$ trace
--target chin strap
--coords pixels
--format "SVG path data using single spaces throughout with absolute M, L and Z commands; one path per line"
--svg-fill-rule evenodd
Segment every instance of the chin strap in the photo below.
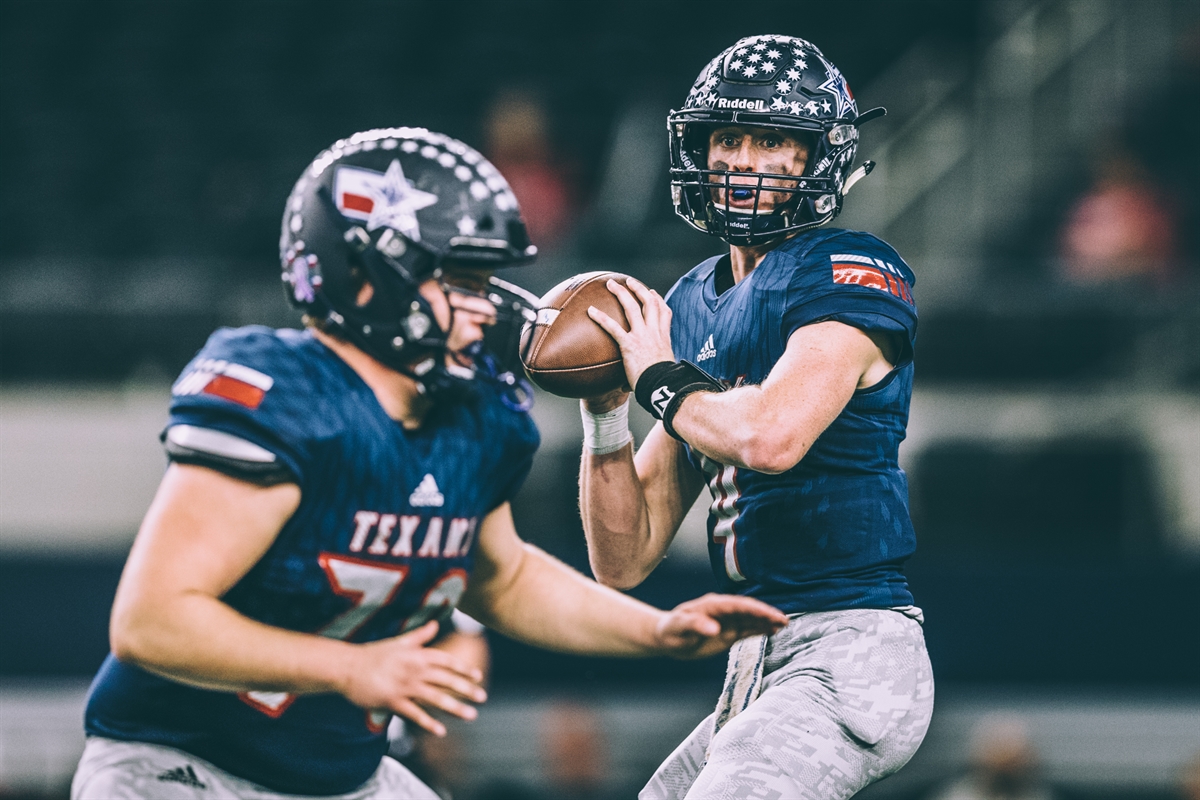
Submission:
M 870 174 L 876 166 L 876 162 L 867 160 L 852 172 L 847 178 L 840 193 L 845 196 L 856 183 Z M 875 107 L 858 115 L 852 124 L 857 128 L 868 122 L 887 115 L 886 107 Z
M 886 108 L 882 107 L 875 107 L 858 115 L 852 123 L 855 127 L 859 127 L 865 123 L 884 116 L 887 114 Z
M 852 187 L 859 181 L 871 173 L 876 165 L 876 162 L 869 160 L 863 163 L 850 174 L 843 185 L 842 192 L 843 196 L 847 195 Z

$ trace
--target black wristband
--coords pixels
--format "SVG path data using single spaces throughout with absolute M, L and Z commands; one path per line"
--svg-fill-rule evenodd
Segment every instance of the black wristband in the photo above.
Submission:
M 683 399 L 691 393 L 702 391 L 719 392 L 725 388 L 715 379 L 699 367 L 687 361 L 672 362 L 662 361 L 654 364 L 647 368 L 638 379 L 635 394 L 638 403 L 657 419 L 661 420 L 667 433 L 678 440 L 683 441 L 673 428 L 672 421 Z

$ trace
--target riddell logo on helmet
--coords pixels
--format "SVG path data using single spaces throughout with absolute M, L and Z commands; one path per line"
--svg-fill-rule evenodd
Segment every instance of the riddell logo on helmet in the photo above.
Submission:
M 742 98 L 718 98 L 716 105 L 717 108 L 742 109 L 756 111 L 767 111 L 767 105 L 762 99 Z

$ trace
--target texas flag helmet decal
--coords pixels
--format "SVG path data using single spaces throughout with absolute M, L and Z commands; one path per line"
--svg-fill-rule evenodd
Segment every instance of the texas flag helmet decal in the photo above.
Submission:
M 399 159 L 393 159 L 385 173 L 358 167 L 338 166 L 334 177 L 333 190 L 336 207 L 347 218 L 366 222 L 367 231 L 387 226 L 394 229 L 413 242 L 421 241 L 416 211 L 437 203 L 438 195 L 415 188 L 405 176 Z

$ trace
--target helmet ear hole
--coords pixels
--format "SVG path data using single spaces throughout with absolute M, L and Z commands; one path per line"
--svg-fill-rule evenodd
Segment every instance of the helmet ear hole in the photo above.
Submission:
M 355 296 L 355 305 L 360 308 L 365 307 L 375 295 L 375 289 L 371 282 L 363 278 Z
M 495 221 L 491 215 L 483 215 L 477 224 L 477 230 L 488 231 L 493 230 L 495 226 Z
M 345 288 L 348 293 L 347 297 L 358 309 L 366 306 L 375 294 L 375 288 L 370 282 L 367 271 L 359 262 L 359 256 L 355 254 L 348 259 L 349 266 Z
M 507 234 L 514 247 L 523 252 L 527 252 L 531 244 L 525 224 L 519 220 L 510 220 L 507 225 Z

